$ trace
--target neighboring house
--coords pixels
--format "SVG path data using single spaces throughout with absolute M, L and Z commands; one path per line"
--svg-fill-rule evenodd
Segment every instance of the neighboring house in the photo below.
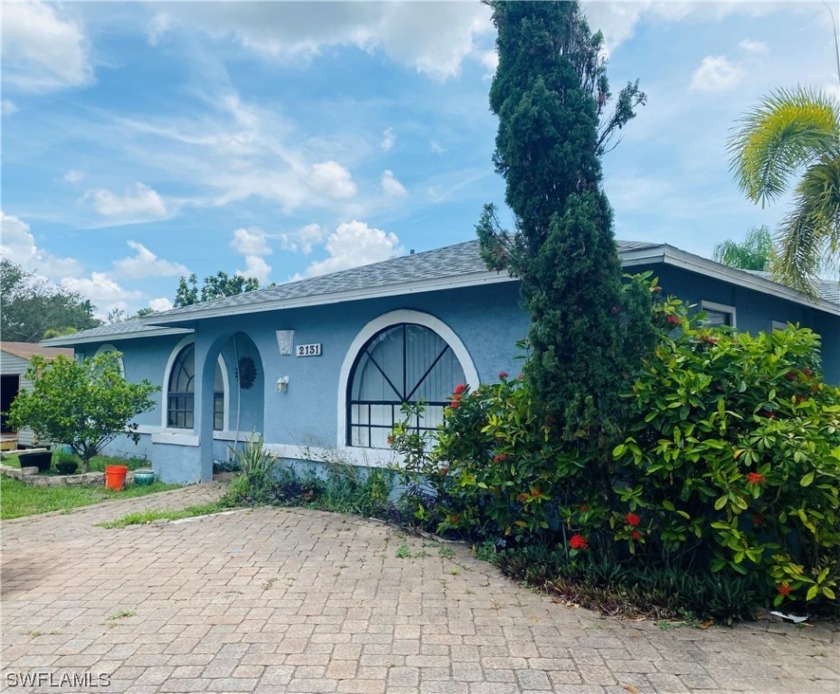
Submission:
M 142 435 L 138 449 L 125 439 L 111 444 L 110 453 L 145 454 L 165 481 L 192 482 L 211 479 L 213 461 L 227 458 L 227 448 L 255 431 L 263 434 L 268 448 L 286 459 L 342 459 L 359 464 L 384 464 L 394 459 L 386 440 L 404 401 L 425 401 L 427 414 L 420 426 L 435 428 L 456 384 L 493 382 L 500 371 L 518 372 L 516 342 L 528 334 L 528 316 L 519 304 L 519 282 L 504 274 L 486 270 L 475 241 L 185 307 L 54 339 L 44 344 L 74 346 L 78 355 L 88 356 L 108 348 L 123 352 L 124 373 L 130 382 L 145 378 L 162 386 L 159 407 L 136 418 Z M 823 336 L 824 373 L 828 381 L 840 384 L 840 302 L 829 298 L 817 301 L 759 276 L 725 266 L 667 245 L 619 242 L 619 249 L 626 272 L 654 271 L 665 291 L 707 311 L 709 321 L 753 332 L 772 330 L 789 322 L 812 328 Z
M 34 434 L 28 427 L 15 432 L 8 426 L 6 414 L 12 402 L 20 390 L 31 389 L 31 382 L 25 377 L 32 356 L 39 355 L 50 361 L 60 354 L 72 359 L 74 354 L 74 349 L 41 347 L 37 344 L 18 342 L 0 342 L 0 420 L 2 432 L 0 436 L 0 450 L 12 450 L 19 447 L 31 447 L 38 443 Z

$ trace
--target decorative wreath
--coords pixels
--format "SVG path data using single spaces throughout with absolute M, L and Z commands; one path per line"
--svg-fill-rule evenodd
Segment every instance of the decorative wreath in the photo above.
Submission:
M 256 366 L 254 360 L 250 357 L 243 357 L 239 359 L 238 366 L 238 374 L 240 389 L 245 390 L 249 390 L 254 384 L 256 378 L 257 372 Z

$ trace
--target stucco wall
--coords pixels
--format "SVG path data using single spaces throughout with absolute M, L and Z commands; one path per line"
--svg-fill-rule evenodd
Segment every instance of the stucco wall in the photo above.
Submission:
M 515 343 L 528 335 L 527 314 L 519 307 L 517 282 L 477 287 L 206 320 L 194 324 L 195 336 L 132 340 L 114 343 L 123 353 L 127 379 L 147 378 L 162 387 L 156 410 L 137 417 L 144 435 L 139 447 L 120 439 L 110 446 L 109 453 L 146 455 L 164 480 L 186 482 L 209 478 L 213 459 L 224 459 L 234 439 L 244 440 L 253 430 L 263 433 L 267 444 L 284 457 L 301 458 L 307 451 L 329 456 L 344 446 L 340 414 L 346 394 L 338 385 L 350 347 L 364 327 L 384 314 L 396 311 L 414 311 L 433 316 L 451 329 L 463 345 L 481 382 L 494 381 L 502 369 L 514 375 L 520 370 Z M 772 321 L 799 323 L 822 334 L 826 379 L 840 383 L 840 319 L 788 301 L 690 273 L 677 267 L 654 267 L 665 292 L 676 294 L 689 304 L 704 300 L 736 307 L 738 329 L 753 332 L 770 330 Z M 192 339 L 196 346 L 196 407 L 212 408 L 212 376 L 217 356 L 222 354 L 228 373 L 227 429 L 210 437 L 212 421 L 206 413 L 201 427 L 197 414 L 195 431 L 165 432 L 163 416 L 166 398 L 165 370 L 177 347 Z M 317 357 L 280 356 L 275 331 L 295 330 L 295 344 L 321 343 L 323 353 Z M 236 378 L 237 359 L 250 355 L 257 364 L 257 379 L 250 391 L 240 391 Z M 288 391 L 279 393 L 274 386 L 280 377 L 289 377 Z M 371 460 L 358 449 L 342 451 L 356 455 L 356 463 Z M 389 453 L 373 452 L 373 462 L 384 463 Z M 92 355 L 100 345 L 88 345 L 79 350 Z

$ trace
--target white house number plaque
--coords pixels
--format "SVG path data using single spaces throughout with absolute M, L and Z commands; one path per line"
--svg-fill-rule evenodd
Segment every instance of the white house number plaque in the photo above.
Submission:
M 313 343 L 311 344 L 302 344 L 296 346 L 296 357 L 304 357 L 321 356 L 321 343 Z

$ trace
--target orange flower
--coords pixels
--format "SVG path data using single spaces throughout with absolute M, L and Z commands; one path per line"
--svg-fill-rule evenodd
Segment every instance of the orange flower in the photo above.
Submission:
M 779 594 L 785 596 L 789 595 L 792 591 L 792 589 L 786 582 L 778 586 L 778 590 Z
M 746 478 L 750 485 L 755 485 L 764 484 L 766 481 L 766 477 L 759 473 L 755 472 L 747 473 Z
M 519 502 L 524 502 L 528 500 L 530 496 L 526 493 L 520 493 L 518 497 Z

